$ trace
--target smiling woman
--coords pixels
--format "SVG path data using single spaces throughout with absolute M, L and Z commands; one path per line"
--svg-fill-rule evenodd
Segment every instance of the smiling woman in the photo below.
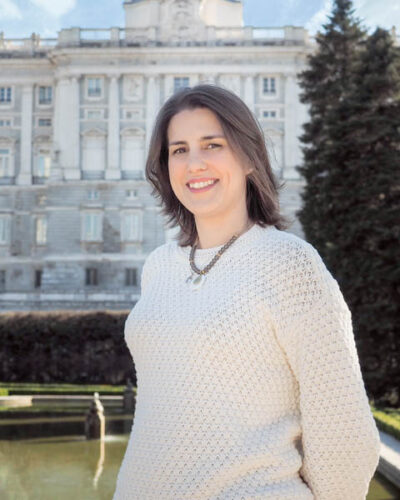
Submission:
M 197 108 L 190 110 L 184 110 L 178 113 L 172 118 L 168 128 L 169 152 L 168 164 L 171 187 L 179 201 L 193 214 L 200 242 L 198 248 L 212 247 L 224 243 L 236 230 L 240 230 L 248 225 L 248 220 L 246 204 L 246 178 L 251 171 L 250 167 L 244 168 L 241 163 L 236 157 L 224 135 L 222 128 L 215 114 L 207 108 Z
M 233 93 L 215 85 L 199 85 L 191 89 L 184 89 L 173 96 L 165 103 L 157 118 L 151 139 L 146 168 L 146 177 L 154 188 L 152 193 L 162 200 L 164 213 L 174 225 L 178 224 L 180 231 L 178 238 L 182 246 L 193 245 L 196 241 L 199 249 L 221 244 L 235 232 L 239 234 L 256 221 L 262 226 L 273 225 L 279 229 L 286 229 L 291 221 L 279 212 L 278 192 L 284 184 L 280 185 L 273 173 L 261 128 L 243 101 Z M 218 182 L 212 186 L 198 190 L 189 188 L 187 183 L 204 182 L 212 179 Z
M 213 85 L 201 85 L 178 92 L 165 103 L 157 117 L 147 160 L 146 175 L 163 204 L 164 212 L 180 229 L 177 240 L 167 242 L 148 254 L 142 271 L 141 296 L 125 322 L 125 339 L 135 363 L 138 384 L 135 416 L 127 449 L 118 476 L 114 500 L 234 500 L 257 498 L 264 500 L 364 500 L 379 459 L 380 440 L 366 395 L 353 334 L 351 315 L 338 285 L 314 247 L 297 236 L 284 231 L 285 221 L 279 212 L 278 185 L 272 173 L 262 132 L 249 109 L 235 94 Z

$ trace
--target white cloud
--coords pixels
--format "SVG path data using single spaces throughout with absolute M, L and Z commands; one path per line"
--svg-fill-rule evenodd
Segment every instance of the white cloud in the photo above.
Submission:
M 400 4 L 391 0 L 381 0 L 377 3 L 376 0 L 354 0 L 355 13 L 362 21 L 366 26 L 373 29 L 378 26 L 388 29 L 392 28 L 392 26 L 397 26 L 398 30 L 400 27 Z
M 314 14 L 310 20 L 306 23 L 305 27 L 309 32 L 310 34 L 314 35 L 317 31 L 321 29 L 323 24 L 325 24 L 328 20 L 328 16 L 332 10 L 332 4 L 333 6 L 332 0 L 325 0 L 322 8 Z
M 41 8 L 47 12 L 47 13 L 56 17 L 59 17 L 65 14 L 71 10 L 76 6 L 76 0 L 29 0 L 36 6 Z
M 18 6 L 11 0 L 0 0 L 0 19 L 22 19 L 22 14 Z
M 353 0 L 354 16 L 361 21 L 361 25 L 367 29 L 374 30 L 377 25 L 389 30 L 392 26 L 396 26 L 400 31 L 400 4 L 391 0 L 381 0 L 378 2 L 375 0 Z M 333 0 L 325 0 L 323 6 L 307 23 L 305 27 L 309 30 L 310 34 L 314 35 L 317 31 L 322 29 L 322 25 L 328 21 L 328 16 L 332 11 Z

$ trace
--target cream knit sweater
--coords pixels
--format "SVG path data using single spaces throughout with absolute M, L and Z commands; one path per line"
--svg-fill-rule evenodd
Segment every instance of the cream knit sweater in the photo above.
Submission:
M 128 316 L 125 326 L 125 339 L 135 363 L 138 391 L 133 427 L 117 480 L 113 500 L 238 500 L 242 499 L 299 500 L 364 500 L 379 460 L 380 440 L 368 403 L 353 335 L 351 315 L 336 281 L 329 272 L 314 247 L 299 237 L 270 226 L 264 228 L 255 224 L 228 248 L 207 275 L 206 280 L 198 290 L 191 290 L 185 281 L 190 274 L 189 247 L 180 247 L 176 241 L 167 242 L 152 251 L 146 260 L 142 274 L 142 295 Z M 195 264 L 203 269 L 222 246 L 196 250 Z

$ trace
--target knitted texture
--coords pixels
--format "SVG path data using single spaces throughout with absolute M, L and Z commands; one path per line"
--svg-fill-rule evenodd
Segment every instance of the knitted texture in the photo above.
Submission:
M 299 237 L 271 226 L 263 227 L 255 224 L 233 243 L 210 270 L 200 289 L 191 290 L 185 280 L 191 273 L 189 261 L 190 247 L 180 247 L 176 241 L 170 241 L 152 251 L 146 259 L 142 273 L 142 294 L 125 322 L 125 339 L 135 363 L 138 393 L 132 430 L 118 476 L 113 500 L 238 500 L 242 499 L 297 500 L 364 500 L 379 459 L 380 443 L 379 434 L 369 407 L 354 339 L 351 315 L 339 287 L 314 247 Z M 204 269 L 221 246 L 197 250 L 194 258 L 197 266 Z

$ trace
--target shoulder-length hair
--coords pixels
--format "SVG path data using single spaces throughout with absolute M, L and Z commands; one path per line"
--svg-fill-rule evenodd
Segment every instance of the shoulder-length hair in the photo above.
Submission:
M 262 129 L 245 103 L 231 91 L 213 84 L 201 84 L 179 90 L 166 101 L 158 113 L 152 133 L 145 170 L 145 177 L 153 187 L 152 194 L 161 199 L 162 214 L 168 218 L 167 224 L 173 227 L 177 225 L 181 228 L 176 238 L 180 246 L 195 245 L 197 234 L 194 216 L 178 199 L 174 193 L 170 183 L 168 165 L 168 142 L 167 131 L 171 118 L 182 110 L 201 108 L 207 108 L 215 114 L 220 123 L 228 143 L 238 158 L 254 169 L 247 175 L 246 188 L 246 202 L 249 219 L 263 227 L 272 225 L 281 230 L 285 229 L 294 222 L 280 213 L 278 192 L 286 183 L 279 184 L 272 170 Z

